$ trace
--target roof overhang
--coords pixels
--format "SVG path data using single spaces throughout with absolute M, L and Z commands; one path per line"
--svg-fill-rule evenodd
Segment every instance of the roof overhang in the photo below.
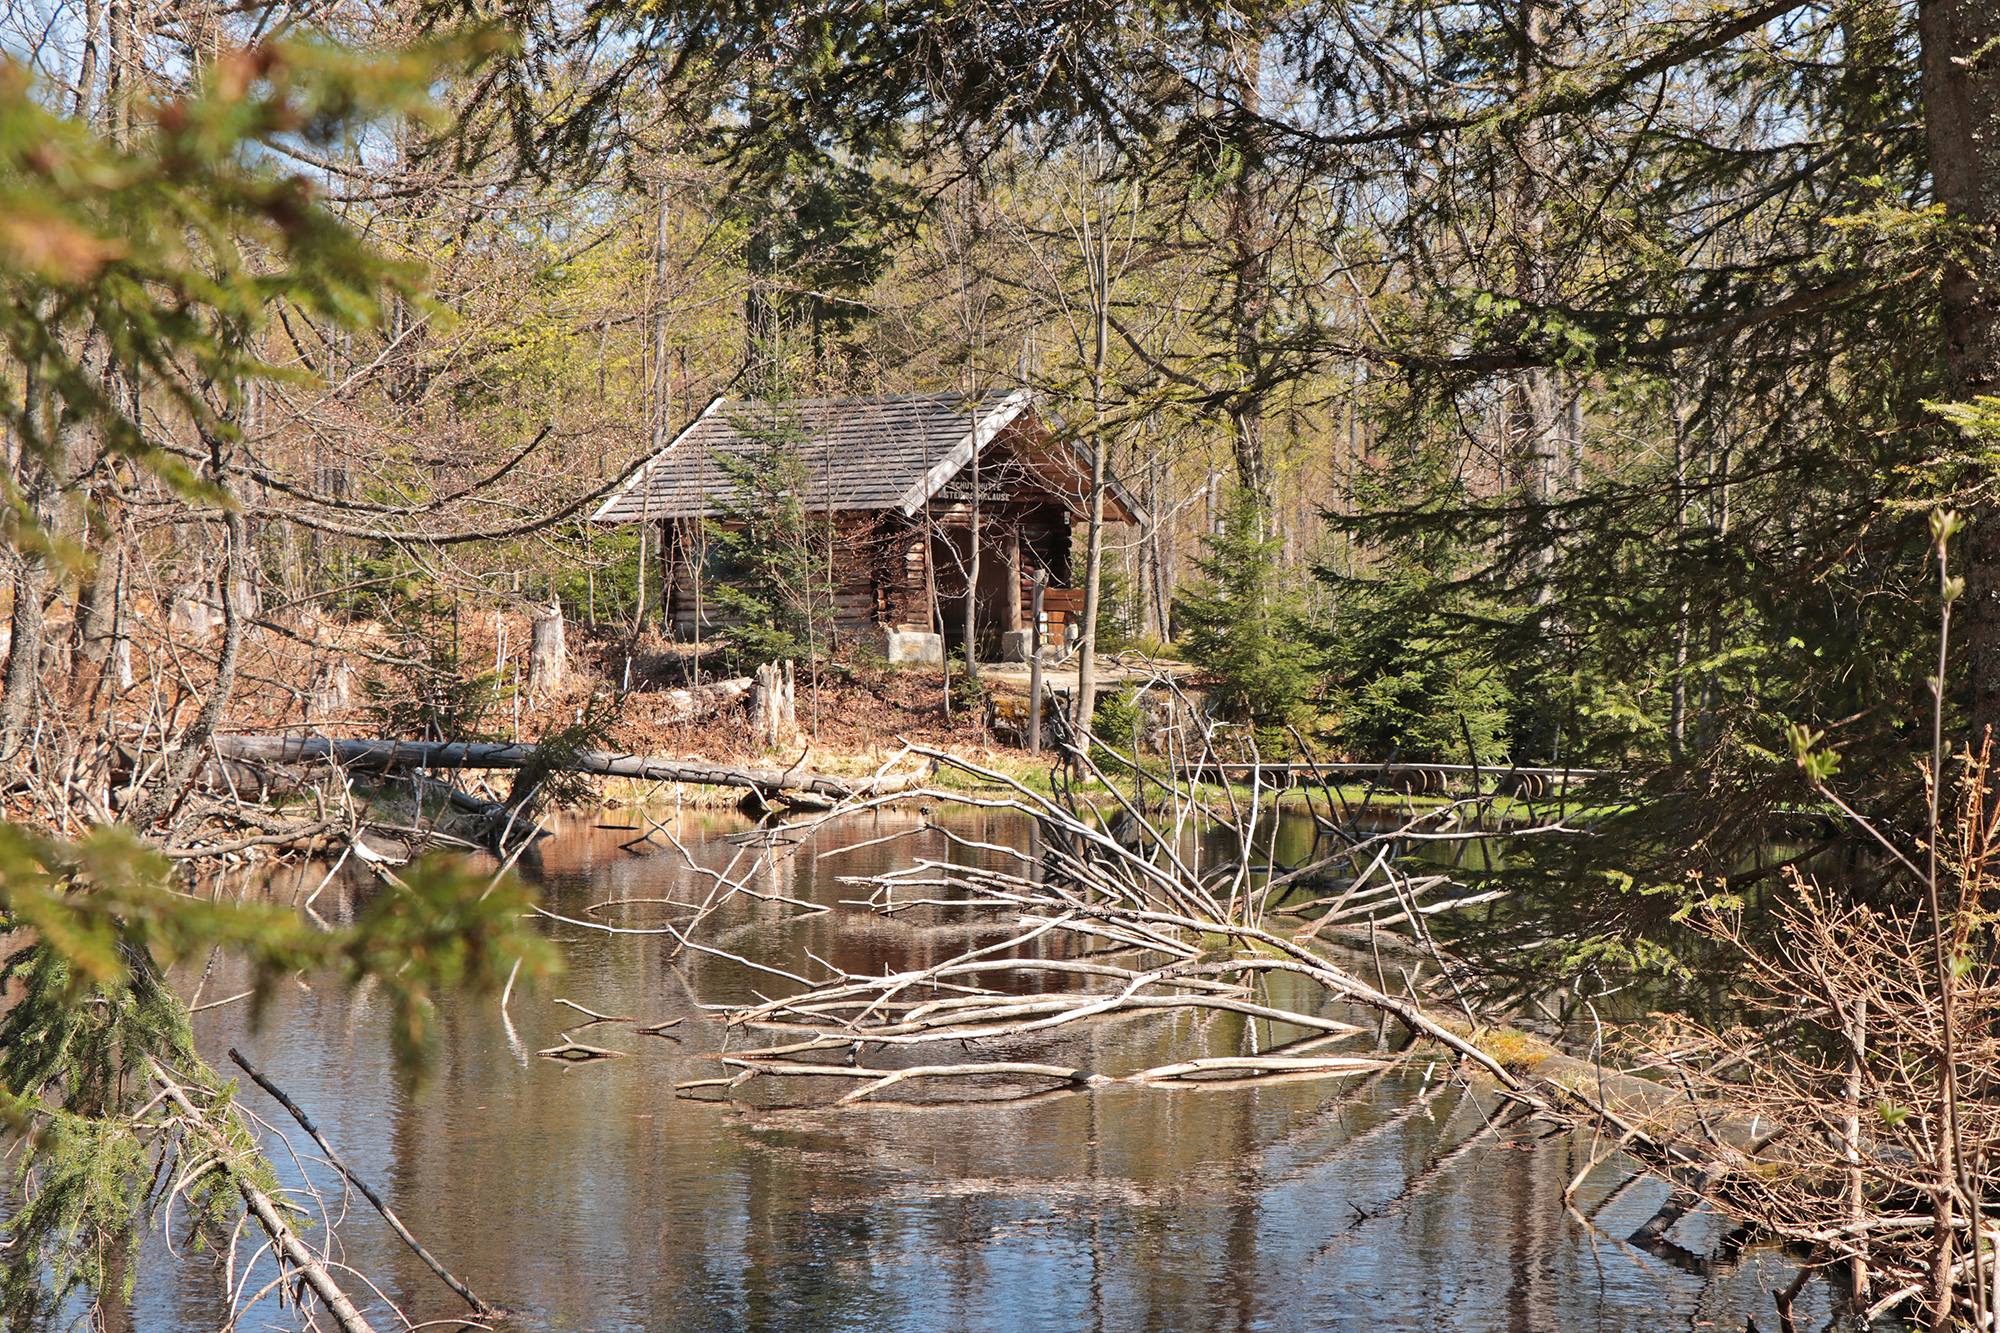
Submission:
M 965 437 L 898 498 L 896 506 L 905 518 L 912 517 L 930 501 L 956 473 L 969 464 L 977 452 L 982 449 L 1033 402 L 1033 391 L 1024 388 L 1007 395 L 982 417 L 976 419 Z

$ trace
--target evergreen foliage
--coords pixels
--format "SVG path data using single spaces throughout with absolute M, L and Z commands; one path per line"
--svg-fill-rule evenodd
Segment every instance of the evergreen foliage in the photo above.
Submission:
M 1113 775 L 1130 772 L 1142 717 L 1138 704 L 1138 692 L 1132 688 L 1101 693 L 1096 700 L 1090 725 L 1093 742 L 1091 759 L 1103 773 Z
M 721 455 L 717 460 L 735 485 L 719 519 L 710 523 L 710 544 L 716 558 L 707 596 L 723 614 L 743 621 L 726 632 L 732 662 L 740 669 L 775 660 L 813 660 L 831 647 L 835 610 L 832 583 L 832 523 L 827 513 L 807 508 L 816 486 L 814 470 L 800 451 L 807 436 L 799 421 L 781 409 L 769 417 L 743 417 L 732 423 L 755 447 L 742 454 Z
M 1101 654 L 1123 652 L 1134 646 L 1137 641 L 1133 632 L 1136 593 L 1132 581 L 1121 561 L 1107 557 L 1101 565 L 1096 626 L 1096 651 Z M 1082 571 L 1086 564 L 1087 533 L 1080 526 L 1073 534 L 1070 569 Z
M 816 372 L 854 352 L 927 206 L 949 198 L 965 229 L 899 337 L 916 377 L 1008 371 L 1057 389 L 1071 418 L 1119 434 L 1140 419 L 1228 420 L 1239 473 L 1264 475 L 1264 435 L 1314 441 L 1313 413 L 1347 395 L 1350 484 L 1335 522 L 1355 560 L 1333 577 L 1331 629 L 1307 640 L 1255 495 L 1236 500 L 1176 607 L 1185 645 L 1226 711 L 1264 729 L 1293 720 L 1323 666 L 1340 743 L 1359 756 L 1597 766 L 1622 776 L 1582 795 L 1592 837 L 1522 843 L 1492 879 L 1533 891 L 1497 903 L 1462 944 L 1494 967 L 1653 967 L 1693 875 L 1766 886 L 1772 846 L 1850 853 L 1862 837 L 1829 825 L 1786 737 L 1824 727 L 1845 786 L 1885 838 L 1919 845 L 1920 681 L 1931 673 L 1923 514 L 1941 502 L 1968 510 L 1964 653 L 1938 685 L 1952 735 L 2000 717 L 2000 546 L 1993 448 L 2000 381 L 1991 6 L 1969 1 L 1674 6 L 1607 0 L 1301 6 L 884 0 L 871 6 L 437 0 L 421 21 L 513 22 L 525 41 L 475 40 L 457 53 L 495 58 L 466 94 L 462 139 L 439 142 L 419 123 L 436 62 L 265 39 L 263 10 L 184 13 L 172 75 L 133 78 L 142 57 L 58 4 L 41 42 L 89 47 L 92 74 L 58 90 L 0 63 L 0 399 L 14 467 L 0 481 L 0 524 L 18 556 L 14 610 L 35 637 L 84 552 L 121 523 L 121 557 L 177 528 L 226 532 L 229 571 L 259 564 L 254 524 L 367 543 L 355 610 L 419 598 L 417 544 L 479 537 L 405 527 L 502 475 L 412 443 L 432 427 L 500 435 L 569 407 L 564 436 L 602 440 L 601 419 L 667 421 L 691 380 L 669 343 L 721 346 L 702 374 L 772 393 L 788 337 L 806 331 Z M 261 980 L 309 965 L 383 979 L 406 1066 L 422 1051 L 435 987 L 492 980 L 533 949 L 508 927 L 518 893 L 420 866 L 343 932 L 177 896 L 135 840 L 97 832 L 74 844 L 0 826 L 0 927 L 36 936 L 1 969 L 0 1093 L 35 1195 L 13 1218 L 8 1316 L 44 1317 L 76 1282 L 102 1287 L 163 1172 L 160 1140 L 134 1121 L 142 1056 L 203 1080 L 155 967 L 218 942 L 250 953 Z M 738 663 L 823 654 L 834 622 L 829 527 L 808 508 L 813 477 L 780 408 L 716 532 L 716 606 L 746 622 L 728 638 Z M 424 666 L 367 683 L 375 722 L 398 735 L 477 737 L 494 685 L 463 661 L 435 603 L 417 616 Z M 454 289 L 527 293 L 476 338 L 446 351 L 415 264 L 388 260 L 363 232 L 441 259 L 505 252 Z M 66 727 L 25 628 L 11 659 L 0 746 Z M 306 484 L 328 430 L 384 408 L 372 481 Z M 252 387 L 307 375 L 371 385 L 252 428 Z M 643 537 L 581 538 L 616 601 L 648 585 Z M 606 720 L 554 730 L 517 789 L 525 804 Z M 222 718 L 242 633 L 234 620 L 211 693 L 178 753 L 194 757 Z M 1036 207 L 1086 157 L 1096 204 Z M 347 195 L 336 212 L 276 164 L 303 158 Z M 521 177 L 575 174 L 574 209 L 514 190 Z M 1122 599 L 1113 576 L 1101 588 L 1097 644 L 1110 649 Z M 125 809 L 142 824 L 173 804 L 180 776 Z M 533 496 L 502 527 L 511 544 L 543 523 Z M 1108 698 L 1094 725 L 1116 747 L 1130 718 Z M 101 753 L 130 718 L 91 704 Z M 1085 331 L 1077 263 L 1108 318 Z M 510 134 L 520 155 L 488 176 L 496 141 Z M 709 211 L 670 219 L 677 189 Z M 572 605 L 606 591 L 570 578 Z
M 1297 720 L 1312 682 L 1303 628 L 1297 620 L 1297 594 L 1285 588 L 1278 560 L 1282 542 L 1265 531 L 1266 514 L 1254 494 L 1239 492 L 1226 511 L 1222 532 L 1202 538 L 1208 554 L 1195 562 L 1204 577 L 1176 599 L 1175 620 L 1184 658 L 1199 667 L 1213 683 L 1212 696 L 1225 716 L 1267 729 Z
M 526 818 L 538 810 L 583 807 L 598 801 L 600 795 L 591 776 L 577 770 L 574 762 L 580 751 L 611 746 L 612 730 L 622 711 L 624 696 L 595 695 L 570 722 L 547 728 L 539 738 L 511 785 L 506 805 Z
M 1493 649 L 1495 616 L 1475 614 L 1467 597 L 1442 579 L 1410 567 L 1383 578 L 1345 585 L 1326 642 L 1326 663 L 1332 684 L 1328 704 L 1338 745 L 1349 757 L 1365 760 L 1502 764 L 1509 755 L 1509 691 Z
M 369 977 L 387 996 L 394 1052 L 404 1077 L 415 1079 L 435 1038 L 433 997 L 446 989 L 496 993 L 518 963 L 531 975 L 547 975 L 556 964 L 550 945 L 519 925 L 532 897 L 517 881 L 476 875 L 444 862 L 422 862 L 372 900 L 352 925 L 330 931 L 313 928 L 288 908 L 191 897 L 172 891 L 172 867 L 123 829 L 99 829 L 73 844 L 0 823 L 0 933 L 23 932 L 33 939 L 0 963 L 0 994 L 9 1004 L 0 1022 L 0 1127 L 33 1145 L 17 1176 L 22 1200 L 9 1219 L 0 1296 L 12 1328 L 50 1317 L 80 1287 L 104 1293 L 108 1274 L 122 1271 L 138 1229 L 174 1196 L 193 1209 L 192 1221 L 220 1220 L 235 1201 L 226 1175 L 206 1171 L 178 1186 L 171 1168 L 182 1148 L 158 1114 L 145 1062 L 155 1060 L 189 1083 L 219 1094 L 224 1083 L 194 1054 L 185 1007 L 159 980 L 162 968 L 221 946 L 244 956 L 251 966 L 253 1022 L 277 982 L 298 972 L 331 969 L 349 987 Z M 246 1170 L 269 1173 L 248 1130 L 224 1114 Z
M 379 735 L 426 741 L 480 741 L 498 739 L 483 728 L 498 696 L 501 681 L 495 672 L 478 670 L 462 657 L 455 601 L 448 596 L 414 595 L 402 599 L 396 622 L 408 635 L 405 648 L 417 656 L 396 671 L 374 671 L 361 681 L 365 712 Z
M 916 217 L 907 188 L 855 164 L 832 161 L 792 143 L 775 142 L 740 165 L 744 176 L 730 200 L 748 234 L 744 257 L 753 282 L 745 317 L 754 361 L 747 380 L 758 392 L 773 392 L 788 378 L 788 359 L 806 360 L 813 378 L 841 380 L 852 370 L 860 350 L 847 339 L 869 316 L 866 293 L 889 265 L 893 245 Z
M 596 623 L 628 616 L 638 597 L 641 561 L 654 556 L 650 542 L 642 554 L 638 525 L 595 525 L 576 537 L 566 534 L 556 547 L 560 555 L 550 575 L 555 585 L 557 599 L 571 623 Z
M 1368 468 L 1438 450 L 1455 494 L 1379 492 L 1340 517 L 1367 562 L 1429 534 L 1458 551 L 1440 616 L 1412 628 L 1441 673 L 1376 652 L 1382 704 L 1413 717 L 1422 700 L 1464 691 L 1468 725 L 1498 703 L 1477 662 L 1501 662 L 1511 758 L 1671 771 L 1667 786 L 1720 781 L 1729 800 L 1660 802 L 1656 845 L 1696 849 L 1704 867 L 1725 868 L 1758 843 L 1798 835 L 1782 789 L 1784 727 L 1799 720 L 1848 719 L 1854 769 L 1889 788 L 1910 770 L 1898 746 L 1919 539 L 1906 515 L 1940 501 L 1973 508 L 1990 485 L 1990 462 L 1957 447 L 1924 402 L 1965 396 L 1946 363 L 1993 340 L 1941 329 L 1951 309 L 1989 310 L 1993 265 L 1986 206 L 1950 202 L 1941 151 L 1965 157 L 1981 130 L 1927 118 L 1925 79 L 1972 62 L 1980 43 L 1891 0 L 1686 9 L 1629 2 L 1438 5 L 1392 0 L 1354 26 L 1315 6 L 890 4 L 872 9 L 596 5 L 586 31 L 676 59 L 633 57 L 600 69 L 579 114 L 534 136 L 586 143 L 647 75 L 678 110 L 761 102 L 701 145 L 751 175 L 794 151 L 893 174 L 919 161 L 953 184 L 975 163 L 1006 173 L 1099 144 L 1145 207 L 1131 250 L 1181 284 L 1167 305 L 1189 317 L 1163 332 L 1122 319 L 1118 334 L 1140 369 L 1110 378 L 1113 415 L 1177 405 L 1232 419 L 1246 444 L 1291 391 L 1310 401 L 1338 366 L 1349 376 Z M 523 60 L 499 80 L 525 111 L 542 75 Z M 1382 591 L 1402 614 L 1437 598 L 1419 585 Z M 1038 79 L 994 77 L 1013 56 Z M 1662 859 L 1656 871 L 1672 884 L 1691 866 Z
M 1501 650 L 1519 617 L 1482 598 L 1462 581 L 1471 563 L 1463 546 L 1443 529 L 1451 517 L 1474 507 L 1435 432 L 1435 423 L 1411 421 L 1416 442 L 1400 450 L 1377 471 L 1353 479 L 1349 503 L 1363 513 L 1394 499 L 1405 511 L 1426 514 L 1431 524 L 1412 523 L 1393 541 L 1365 551 L 1361 569 L 1345 571 L 1322 565 L 1315 573 L 1333 594 L 1330 625 L 1318 638 L 1328 679 L 1334 735 L 1345 752 L 1355 759 L 1454 762 L 1536 762 L 1510 749 L 1516 725 L 1531 728 L 1549 707 L 1549 682 L 1521 680 L 1518 694 L 1501 665 Z

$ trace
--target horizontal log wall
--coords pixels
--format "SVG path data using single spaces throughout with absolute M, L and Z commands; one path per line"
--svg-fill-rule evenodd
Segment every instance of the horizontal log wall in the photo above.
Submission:
M 875 549 L 879 622 L 893 628 L 929 632 L 932 626 L 928 537 L 920 524 L 886 516 Z
M 885 612 L 878 569 L 881 562 L 877 553 L 889 527 L 883 515 L 865 514 L 837 515 L 829 546 L 834 584 L 834 622 L 837 633 L 864 633 L 882 621 Z M 675 630 L 684 637 L 693 635 L 698 609 L 702 634 L 743 626 L 743 617 L 726 612 L 712 595 L 713 582 L 706 578 L 697 589 L 691 561 L 687 557 L 691 538 L 683 529 L 675 557 L 668 563 L 673 572 L 668 598 L 668 617 Z
M 944 532 L 963 532 L 970 524 L 970 508 L 942 497 L 914 519 L 893 512 L 837 514 L 830 543 L 834 585 L 834 620 L 838 633 L 859 634 L 881 626 L 929 632 L 935 628 L 933 610 L 939 601 L 963 597 L 962 574 L 954 581 L 955 562 L 933 563 L 930 544 Z M 1037 496 L 981 507 L 982 564 L 1004 565 L 1015 533 L 1019 540 L 1017 572 L 1023 582 L 1019 624 L 1028 624 L 1031 568 L 1042 567 L 1058 590 L 1071 581 L 1070 520 L 1065 507 Z M 743 618 L 726 613 L 712 595 L 712 581 L 695 584 L 694 567 L 705 544 L 691 523 L 665 524 L 662 566 L 668 573 L 667 616 L 678 635 L 693 636 L 698 608 L 702 635 L 742 626 Z M 1067 608 L 1059 601 L 1050 606 L 1059 635 Z

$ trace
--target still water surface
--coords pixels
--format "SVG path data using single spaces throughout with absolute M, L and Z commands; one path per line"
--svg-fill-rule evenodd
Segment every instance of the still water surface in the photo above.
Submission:
M 382 1007 L 366 992 L 290 985 L 254 1034 L 237 1004 L 196 1015 L 197 1041 L 220 1066 L 235 1044 L 292 1095 L 425 1243 L 479 1293 L 516 1309 L 520 1329 L 737 1331 L 934 1330 L 1729 1330 L 1776 1322 L 1769 1293 L 1792 1276 L 1782 1254 L 1756 1247 L 1720 1260 L 1724 1228 L 1697 1214 L 1672 1232 L 1682 1252 L 1646 1254 L 1623 1241 L 1666 1197 L 1594 1138 L 1518 1121 L 1490 1091 L 1447 1081 L 1443 1064 L 1420 1057 L 1385 1074 L 1231 1089 L 1108 1089 L 1025 1102 L 826 1107 L 831 1080 L 757 1080 L 718 1102 L 676 1097 L 675 1084 L 725 1072 L 704 1054 L 744 1043 L 698 1007 L 772 993 L 772 979 L 728 960 L 678 952 L 670 935 L 602 933 L 544 922 L 567 956 L 568 973 L 538 994 L 448 1006 L 430 1081 L 412 1094 L 395 1079 Z M 835 851 L 916 824 L 914 815 L 858 818 L 751 878 L 765 899 L 736 898 L 706 924 L 705 938 L 730 952 L 805 972 L 815 956 L 859 973 L 942 961 L 989 931 L 944 908 L 888 922 L 850 907 L 809 915 L 777 896 L 833 904 L 862 894 L 836 878 L 891 869 L 912 854 L 965 858 L 932 832 L 893 846 Z M 554 912 L 599 918 L 639 929 L 685 918 L 714 882 L 697 868 L 745 870 L 755 857 L 726 839 L 742 821 L 686 818 L 671 825 L 694 864 L 662 840 L 621 852 L 631 833 L 575 822 L 543 844 L 532 871 Z M 275 1103 L 250 1086 L 244 1104 L 286 1130 L 298 1156 L 279 1155 L 289 1182 L 303 1171 L 326 1193 L 346 1260 L 416 1321 L 448 1319 L 462 1307 L 331 1174 Z M 1291 1035 L 1222 1015 L 1109 1023 L 1056 1041 L 987 1048 L 987 1057 L 1060 1061 L 1115 1074 L 1198 1054 L 1258 1049 Z M 138 1330 L 202 1333 L 224 1316 L 207 1262 L 176 1257 L 184 1227 L 153 1236 L 131 1314 Z M 572 1068 L 534 1055 L 567 1032 L 632 1056 Z M 555 997 L 650 1024 L 680 1017 L 679 1042 L 634 1033 L 632 1022 L 580 1027 Z M 954 822 L 963 838 L 1001 843 L 1024 835 L 1005 819 Z M 320 894 L 318 910 L 342 916 L 368 888 L 343 879 Z M 291 1322 L 268 1296 L 238 1327 Z M 1801 1328 L 1825 1324 L 1824 1296 L 1808 1288 Z M 203 985 L 210 999 L 233 993 L 221 966 Z M 1592 1167 L 1566 1210 L 1565 1184 Z

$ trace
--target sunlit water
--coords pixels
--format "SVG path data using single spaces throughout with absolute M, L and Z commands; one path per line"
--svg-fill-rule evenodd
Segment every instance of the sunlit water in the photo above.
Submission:
M 1686 1252 L 1662 1259 L 1623 1242 L 1667 1194 L 1597 1139 L 1518 1119 L 1488 1088 L 1449 1082 L 1445 1065 L 1420 1054 L 1386 1074 L 1232 1089 L 1111 1088 L 1026 1101 L 827 1107 L 832 1079 L 758 1080 L 713 1102 L 676 1096 L 675 1084 L 724 1074 L 711 1053 L 764 1040 L 726 1031 L 700 1007 L 774 993 L 774 980 L 732 960 L 680 952 L 665 934 L 612 935 L 544 922 L 567 956 L 568 973 L 538 993 L 448 1005 L 429 1082 L 411 1094 L 394 1077 L 383 1006 L 368 993 L 288 983 L 254 1035 L 239 1004 L 197 1014 L 197 1040 L 219 1066 L 235 1044 L 294 1097 L 434 1253 L 483 1296 L 514 1309 L 513 1327 L 568 1330 L 1316 1330 L 1742 1330 L 1749 1317 L 1775 1327 L 1770 1293 L 1792 1277 L 1784 1257 L 1766 1248 L 1701 1263 L 1724 1239 L 1714 1218 L 1690 1216 L 1672 1234 Z M 958 910 L 931 907 L 891 922 L 850 907 L 815 915 L 778 899 L 735 897 L 703 924 L 701 939 L 742 958 L 813 973 L 817 957 L 857 973 L 937 962 L 993 935 Z M 621 852 L 631 833 L 574 823 L 543 846 L 535 872 L 552 910 L 576 918 L 605 900 L 671 899 L 599 910 L 599 919 L 637 928 L 684 920 L 713 884 L 662 840 Z M 306 1174 L 320 1188 L 346 1263 L 416 1322 L 455 1318 L 464 1308 L 329 1171 L 278 1106 L 245 1080 L 244 1103 L 286 1132 L 278 1155 L 288 1184 Z M 984 1045 L 980 1055 L 1068 1063 L 1115 1075 L 1199 1053 L 1238 1053 L 1295 1035 L 1220 1015 L 1114 1021 L 1047 1042 Z M 938 836 L 833 854 L 835 849 L 913 826 L 914 815 L 848 823 L 749 881 L 762 893 L 831 904 L 864 892 L 836 881 L 949 851 Z M 150 1236 L 130 1316 L 136 1329 L 204 1333 L 226 1317 L 213 1256 L 190 1253 L 179 1223 Z M 672 828 L 699 865 L 742 872 L 755 857 L 721 838 L 741 822 L 684 820 Z M 571 1068 L 534 1055 L 568 1033 L 630 1056 Z M 678 1042 L 636 1033 L 632 1022 L 588 1026 L 556 997 L 648 1024 L 679 1017 Z M 969 839 L 1017 842 L 1020 826 L 995 819 L 954 825 Z M 294 1317 L 266 1293 L 238 1327 L 291 1326 Z M 340 879 L 315 904 L 332 916 L 350 912 L 362 886 Z M 235 1261 L 253 1291 L 272 1276 L 246 1235 Z M 238 978 L 220 964 L 202 985 L 205 1000 L 233 994 Z M 1800 1327 L 1825 1325 L 1825 1295 L 1808 1287 Z M 379 1299 L 370 1317 L 383 1330 L 396 1325 Z M 1571 1209 L 1563 1190 L 1582 1171 Z

